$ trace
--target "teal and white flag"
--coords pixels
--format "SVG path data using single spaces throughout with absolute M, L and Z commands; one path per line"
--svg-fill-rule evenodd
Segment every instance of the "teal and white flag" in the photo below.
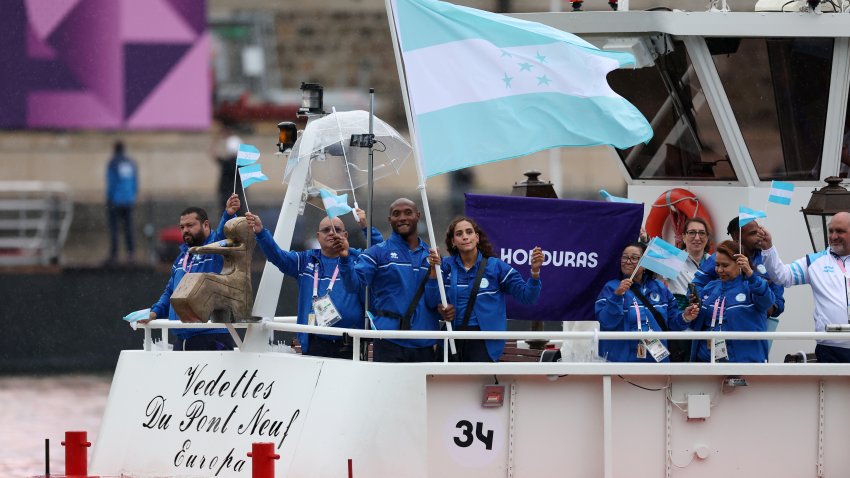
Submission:
M 247 189 L 250 185 L 270 179 L 262 173 L 261 164 L 258 163 L 238 168 L 241 179 L 243 189 Z
M 146 309 L 138 310 L 130 313 L 123 317 L 123 321 L 124 320 L 130 323 L 133 323 L 139 320 L 145 319 L 149 318 L 151 310 L 150 307 Z
M 599 190 L 600 195 L 606 202 L 627 203 L 636 203 L 636 201 L 626 198 L 614 196 L 609 193 L 604 189 Z
M 668 279 L 675 279 L 679 274 L 686 262 L 688 255 L 685 250 L 681 250 L 670 244 L 658 237 L 654 237 L 650 242 L 647 247 L 646 251 L 641 258 L 638 265 L 654 272 Z
M 791 200 L 795 187 L 793 183 L 773 180 L 771 186 L 768 201 L 774 203 L 784 205 L 790 205 Z
M 744 206 L 739 206 L 739 228 L 743 228 L 743 226 L 756 219 L 761 218 L 766 218 L 767 214 L 763 211 L 751 209 Z
M 635 61 L 630 53 L 604 51 L 569 33 L 537 23 L 434 0 L 387 0 L 395 26 L 407 87 L 411 113 L 425 175 L 429 177 L 467 167 L 529 154 L 554 147 L 608 145 L 623 149 L 651 139 L 653 131 L 644 116 L 631 104 L 612 90 L 605 79 L 609 72 Z
M 331 218 L 333 218 L 344 215 L 353 211 L 353 210 L 349 205 L 348 207 L 347 198 L 348 194 L 339 195 L 335 195 L 330 191 L 324 188 L 319 190 L 327 215 Z
M 260 152 L 255 146 L 247 144 L 240 144 L 237 155 L 237 166 L 244 166 L 249 165 L 254 163 L 258 160 L 260 156 Z

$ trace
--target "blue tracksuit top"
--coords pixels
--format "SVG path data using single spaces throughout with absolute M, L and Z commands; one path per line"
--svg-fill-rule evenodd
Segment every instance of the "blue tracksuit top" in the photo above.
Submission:
M 417 247 L 412 251 L 401 236 L 393 232 L 389 239 L 362 252 L 355 263 L 347 258 L 340 258 L 340 272 L 347 290 L 355 292 L 364 286 L 370 286 L 371 302 L 370 310 L 377 311 L 382 310 L 404 315 L 415 295 L 420 282 L 429 274 L 429 265 L 427 260 L 429 252 L 428 245 L 420 239 Z M 427 306 L 423 296 L 420 300 L 410 320 L 412 330 L 438 330 L 439 315 L 435 309 Z M 401 347 L 416 348 L 432 346 L 437 341 L 433 339 L 387 339 Z M 399 320 L 374 314 L 375 327 L 379 330 L 399 330 Z
M 784 295 L 784 287 L 769 280 L 764 262 L 764 257 L 761 250 L 756 250 L 754 255 L 750 261 L 755 275 L 762 277 L 768 284 L 770 289 L 774 296 L 774 302 L 770 305 L 775 305 L 776 309 L 771 317 L 777 317 L 783 313 L 785 304 Z M 700 294 L 702 288 L 710 282 L 719 279 L 715 269 L 716 263 L 716 253 L 710 255 L 703 263 L 695 275 L 692 281 Z
M 691 329 L 698 331 L 739 331 L 762 332 L 767 331 L 767 319 L 766 312 L 775 301 L 773 293 L 765 279 L 755 273 L 748 279 L 742 274 L 734 279 L 725 282 L 718 279 L 708 283 L 701 291 L 701 307 L 698 317 L 689 324 Z M 726 344 L 729 362 L 766 362 L 768 355 L 768 341 L 738 340 L 727 340 Z M 707 340 L 695 340 L 691 360 L 697 362 L 711 362 Z M 714 327 L 710 327 L 714 308 L 715 300 L 725 298 L 724 320 L 721 327 L 718 317 Z
M 646 308 L 641 300 L 630 289 L 621 297 L 614 293 L 622 281 L 618 279 L 606 282 L 595 303 L 596 317 L 600 324 L 600 331 L 618 331 L 633 332 L 638 331 L 636 304 L 640 309 L 641 331 L 663 331 L 650 310 Z M 644 295 L 664 319 L 670 330 L 684 330 L 678 309 L 677 301 L 663 282 L 657 279 L 653 279 L 643 284 L 636 284 Z M 637 359 L 637 340 L 601 340 L 599 344 L 599 355 L 612 362 L 656 362 L 648 350 L 644 359 Z M 669 358 L 665 358 L 662 362 L 669 362 Z M 666 347 L 666 341 L 662 341 Z
M 535 304 L 541 290 L 541 280 L 529 278 L 526 282 L 517 271 L 505 262 L 495 257 L 489 257 L 479 288 L 475 304 L 467 325 L 480 327 L 481 331 L 507 331 L 507 323 L 505 293 L 509 293 L 519 302 L 525 304 Z M 454 305 L 456 310 L 453 325 L 456 329 L 462 325 L 473 285 L 483 258 L 479 251 L 475 264 L 470 270 L 466 270 L 459 255 L 453 255 L 443 259 L 441 266 L 446 290 L 448 303 Z M 435 307 L 441 303 L 437 279 L 430 279 L 426 286 L 426 302 L 429 307 Z M 486 340 L 485 344 L 490 357 L 495 363 L 501 357 L 506 342 L 502 340 Z
M 184 258 L 188 253 L 189 246 L 185 243 L 180 246 L 180 253 L 172 265 L 171 277 L 163 293 L 157 302 L 150 309 L 156 313 L 158 318 L 163 318 L 167 316 L 169 320 L 180 320 L 170 305 L 170 298 L 185 274 L 190 273 L 220 273 L 223 267 L 223 256 L 215 254 L 198 254 L 190 255 L 184 267 Z M 196 335 L 214 333 L 230 333 L 225 329 L 214 328 L 210 329 L 171 329 L 177 338 L 184 340 Z M 211 232 L 204 245 L 219 241 L 224 239 L 223 229 L 226 222 L 237 216 L 231 215 L 224 211 L 217 229 Z
M 112 205 L 121 206 L 131 206 L 136 203 L 137 193 L 137 167 L 134 161 L 129 157 L 122 155 L 117 155 L 112 157 L 107 167 L 107 203 Z
M 267 259 L 286 275 L 295 278 L 299 287 L 297 317 L 297 324 L 308 325 L 308 317 L 312 310 L 312 300 L 314 272 L 318 266 L 318 298 L 325 295 L 336 267 L 340 258 L 332 258 L 324 256 L 319 248 L 300 252 L 284 251 L 279 247 L 268 230 L 264 229 L 256 235 L 257 243 Z M 362 329 L 365 318 L 362 289 L 351 293 L 343 286 L 340 272 L 331 291 L 330 297 L 342 318 L 333 327 L 358 329 Z M 308 353 L 310 333 L 297 333 L 298 339 L 303 353 Z M 372 243 L 380 243 L 384 240 L 377 228 L 372 228 Z M 361 249 L 349 248 L 350 257 L 356 258 L 361 253 Z M 318 335 L 316 336 L 329 340 L 340 341 L 340 336 Z

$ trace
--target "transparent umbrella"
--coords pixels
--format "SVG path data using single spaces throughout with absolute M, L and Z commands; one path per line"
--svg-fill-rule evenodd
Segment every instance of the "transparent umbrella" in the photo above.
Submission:
M 310 179 L 315 183 L 319 183 L 333 190 L 352 190 L 368 184 L 368 164 L 369 148 L 350 145 L 352 135 L 364 135 L 369 133 L 369 113 L 361 110 L 344 112 L 336 112 L 310 122 L 293 147 L 285 171 L 284 180 L 288 182 L 293 168 L 300 161 L 311 161 L 310 170 Z M 373 129 L 375 140 L 373 151 L 374 179 L 379 179 L 391 174 L 397 174 L 412 151 L 410 144 L 393 128 L 379 118 L 374 117 Z

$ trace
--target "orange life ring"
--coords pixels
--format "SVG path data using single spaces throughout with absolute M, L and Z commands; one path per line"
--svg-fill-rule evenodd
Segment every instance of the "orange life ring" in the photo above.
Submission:
M 670 217 L 673 221 L 673 229 L 677 244 L 681 241 L 685 220 L 695 217 L 699 217 L 705 220 L 709 225 L 710 233 L 714 233 L 715 229 L 709 213 L 696 195 L 686 189 L 674 188 L 660 195 L 652 205 L 645 226 L 648 237 L 661 237 L 665 223 Z

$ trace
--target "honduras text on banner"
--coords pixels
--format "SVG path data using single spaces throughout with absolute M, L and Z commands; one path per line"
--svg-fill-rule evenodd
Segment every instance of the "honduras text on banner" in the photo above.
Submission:
M 610 71 L 635 62 L 629 53 L 602 51 L 573 35 L 541 24 L 433 0 L 392 0 L 392 12 L 397 32 L 413 121 L 425 175 L 431 176 L 471 166 L 529 154 L 552 147 L 610 145 L 624 149 L 652 138 L 651 127 L 639 111 L 609 87 L 605 77 Z
M 525 279 L 529 278 L 531 250 L 536 246 L 540 246 L 545 257 L 541 270 L 542 290 L 536 305 L 522 305 L 508 297 L 508 318 L 527 320 L 595 320 L 594 303 L 597 295 L 607 281 L 620 278 L 619 258 L 625 246 L 637 239 L 643 216 L 643 206 L 639 204 L 611 203 L 607 202 L 478 195 L 466 194 L 466 213 L 481 225 L 493 246 L 493 255 L 515 268 Z

